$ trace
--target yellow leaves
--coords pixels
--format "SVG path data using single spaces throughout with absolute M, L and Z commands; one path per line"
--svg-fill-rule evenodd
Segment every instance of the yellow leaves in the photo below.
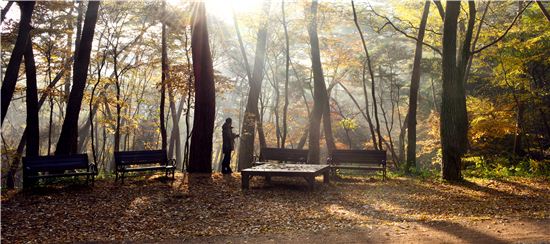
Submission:
M 482 143 L 488 138 L 502 138 L 510 134 L 514 133 L 515 129 L 514 114 L 511 105 L 505 105 L 497 107 L 490 101 L 486 99 L 469 96 L 467 99 L 467 106 L 470 117 L 470 128 L 469 132 L 471 141 L 475 143 L 477 142 Z
M 357 123 L 354 119 L 350 118 L 346 118 L 341 120 L 338 122 L 338 125 L 345 129 L 351 130 L 353 131 L 358 128 L 358 124 Z

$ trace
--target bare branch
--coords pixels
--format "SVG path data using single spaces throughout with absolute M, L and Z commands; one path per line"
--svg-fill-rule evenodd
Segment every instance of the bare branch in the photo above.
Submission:
M 434 3 L 437 7 L 439 13 L 442 20 L 443 22 L 444 18 L 444 14 L 445 15 L 443 6 L 442 5 L 440 0 L 435 0 L 433 1 Z
M 536 2 L 539 7 L 548 21 L 550 22 L 550 15 L 546 9 L 543 4 L 540 0 L 536 0 Z
M 407 33 L 399 28 L 386 16 L 384 16 L 378 13 L 369 5 L 370 8 L 373 13 L 377 16 L 386 20 L 388 22 L 387 23 L 383 25 L 385 26 L 388 24 L 394 28 L 394 29 L 402 34 L 406 37 L 412 39 L 416 41 L 418 41 L 417 37 L 412 36 Z M 430 48 L 436 52 L 440 55 L 442 55 L 442 52 L 437 48 L 432 45 L 425 42 L 422 42 L 422 44 Z M 382 29 L 381 27 L 380 31 Z
M 528 2 L 525 6 L 515 17 L 510 25 L 503 34 L 493 41 L 486 45 L 476 50 L 472 51 L 472 54 L 474 54 L 478 53 L 487 48 L 495 44 L 504 38 L 510 30 L 514 25 L 519 18 L 527 8 L 532 2 Z

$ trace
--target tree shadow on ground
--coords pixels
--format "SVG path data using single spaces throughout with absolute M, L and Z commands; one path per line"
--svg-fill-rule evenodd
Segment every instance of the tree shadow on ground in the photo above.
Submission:
M 385 196 L 382 202 L 368 203 L 359 201 L 355 198 L 350 199 L 347 194 L 340 196 L 341 201 L 338 204 L 342 206 L 347 212 L 351 212 L 353 216 L 363 216 L 370 220 L 399 223 L 400 222 L 413 222 L 418 223 L 428 228 L 433 229 L 447 233 L 465 241 L 473 243 L 482 240 L 492 243 L 502 243 L 503 241 L 495 237 L 474 229 L 468 228 L 454 222 L 441 220 L 433 220 L 419 221 L 418 219 L 399 214 L 399 211 L 394 213 L 389 210 L 385 210 L 383 206 L 397 206 L 401 208 L 408 209 L 413 205 L 430 204 L 430 202 L 422 200 L 417 201 L 412 204 L 401 201 L 405 196 L 410 193 L 408 190 L 398 194 L 392 193 L 391 197 Z M 416 191 L 424 194 L 418 199 L 424 199 L 424 196 L 442 194 L 440 190 L 432 188 L 422 187 Z M 434 215 L 439 213 L 435 209 L 431 212 L 429 208 L 420 214 L 429 214 Z
M 543 189 L 534 187 L 527 184 L 514 181 L 512 181 L 504 179 L 495 179 L 494 181 L 508 186 L 512 188 L 514 188 L 524 192 L 526 192 L 526 194 L 537 194 L 550 195 L 550 191 L 547 189 Z

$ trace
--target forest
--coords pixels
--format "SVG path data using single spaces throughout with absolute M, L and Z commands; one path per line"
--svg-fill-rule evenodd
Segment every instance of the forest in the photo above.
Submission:
M 421 233 L 433 233 L 436 242 L 550 241 L 547 225 L 550 220 L 550 3 L 545 1 L 397 1 L 316 1 L 188 0 L 66 1 L 2 1 L 1 58 L 1 141 L 2 241 L 15 242 L 189 240 L 199 242 L 267 242 L 272 238 L 278 241 L 301 242 L 324 230 L 331 242 L 432 242 Z M 268 160 L 280 161 L 269 165 L 321 166 L 325 184 L 306 179 L 313 191 L 309 192 L 302 180 L 253 178 L 254 170 Z M 92 187 L 63 187 L 76 179 L 45 179 L 44 183 L 55 187 L 28 187 L 39 183 L 39 177 L 74 176 L 80 172 L 52 162 L 83 154 Z M 338 154 L 350 161 L 369 161 L 377 151 L 384 172 L 371 173 L 338 166 Z M 160 163 L 147 158 L 160 151 L 161 174 L 137 173 L 122 164 Z M 30 170 L 32 159 L 41 164 L 42 174 Z M 302 152 L 304 156 L 297 160 L 280 158 Z M 105 222 L 109 229 L 102 231 L 94 219 Z M 354 227 L 348 236 L 338 232 Z M 48 221 L 51 226 L 43 229 L 39 223 Z M 495 220 L 497 230 L 485 225 Z M 84 205 L 92 214 L 72 205 Z M 122 220 L 115 220 L 113 214 L 124 214 Z M 274 158 L 268 159 L 269 149 L 274 151 Z M 227 209 L 218 202 L 229 201 Z M 69 227 L 64 224 L 67 217 L 72 223 Z M 233 174 L 227 175 L 226 162 Z M 228 227 L 217 222 L 229 221 Z M 62 234 L 65 227 L 71 234 Z

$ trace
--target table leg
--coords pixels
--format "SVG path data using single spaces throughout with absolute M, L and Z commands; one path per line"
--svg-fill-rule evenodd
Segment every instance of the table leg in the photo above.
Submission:
M 329 178 L 330 174 L 330 170 L 328 170 L 324 172 L 323 175 L 323 179 L 325 184 L 329 184 L 329 180 L 330 182 Z
M 242 189 L 248 189 L 249 187 L 249 181 L 251 177 L 246 173 L 242 172 L 241 175 L 242 185 Z
M 314 176 L 306 176 L 304 177 L 306 181 L 307 181 L 309 186 L 309 190 L 314 190 L 315 179 Z

